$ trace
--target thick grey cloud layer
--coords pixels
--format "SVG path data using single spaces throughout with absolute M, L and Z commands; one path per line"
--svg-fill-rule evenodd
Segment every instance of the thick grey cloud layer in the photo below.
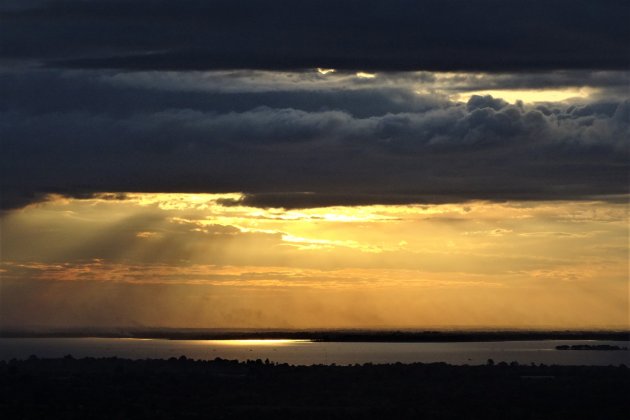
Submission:
M 483 71 L 573 69 L 627 69 L 630 64 L 630 26 L 630 3 L 622 0 L 579 1 L 573 0 L 480 0 L 474 1 L 452 0 L 321 0 L 315 1 L 271 0 L 101 0 L 97 1 L 59 0 L 42 2 L 8 3 L 0 10 L 3 26 L 1 49 L 3 58 L 30 60 L 51 65 L 81 68 L 167 69 L 178 70 L 223 69 L 298 69 L 320 67 L 362 70 L 464 70 Z
M 629 119 L 628 90 L 630 59 L 630 3 L 623 1 L 390 0 L 333 0 L 311 1 L 277 0 L 94 0 L 9 0 L 0 5 L 2 24 L 0 86 L 0 188 L 2 208 L 16 208 L 52 192 L 80 196 L 102 191 L 205 192 L 246 192 L 246 204 L 283 207 L 352 204 L 461 201 L 471 199 L 577 199 L 627 194 Z M 467 104 L 450 101 L 451 94 L 488 90 L 556 88 L 594 88 L 591 103 L 510 105 L 498 98 L 475 96 Z M 356 71 L 379 72 L 372 78 L 356 78 Z M 337 68 L 337 73 L 322 75 L 314 68 Z M 458 70 L 457 75 L 430 72 Z
M 2 147 L 0 182 L 3 208 L 16 208 L 50 191 L 79 196 L 101 191 L 206 192 L 245 191 L 247 205 L 294 207 L 348 204 L 464 201 L 471 199 L 582 199 L 627 193 L 628 143 L 630 136 L 630 101 L 617 99 L 576 105 L 559 104 L 511 105 L 498 98 L 474 96 L 466 104 L 451 102 L 441 96 L 422 96 L 401 88 L 377 86 L 373 88 L 231 92 L 177 90 L 167 83 L 167 88 L 112 83 L 112 77 L 99 73 L 37 71 L 21 73 L 5 72 L 0 79 L 5 96 L 0 100 Z

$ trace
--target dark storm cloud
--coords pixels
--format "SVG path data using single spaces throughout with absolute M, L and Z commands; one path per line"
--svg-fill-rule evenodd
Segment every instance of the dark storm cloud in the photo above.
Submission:
M 260 206 L 305 207 L 338 204 L 444 202 L 477 199 L 578 199 L 627 193 L 629 119 L 627 93 L 630 56 L 627 2 L 537 1 L 332 1 L 247 0 L 195 1 L 41 1 L 5 1 L 0 7 L 2 23 L 0 89 L 0 188 L 2 208 L 17 208 L 56 192 L 82 198 L 98 192 L 246 192 L 242 203 Z M 510 105 L 498 98 L 474 97 L 466 104 L 450 102 L 447 95 L 483 90 L 585 87 L 598 88 L 597 99 L 581 105 L 541 104 L 524 107 Z M 463 70 L 450 76 L 404 70 Z M 357 78 L 354 71 L 379 71 L 373 79 Z M 325 76 L 312 70 L 317 67 L 339 69 Z
M 107 89 L 88 77 L 64 84 L 64 76 L 32 75 L 24 78 L 34 83 L 19 86 L 20 76 L 9 77 L 5 85 L 8 95 L 0 102 L 2 141 L 0 188 L 3 208 L 15 208 L 53 192 L 82 197 L 99 191 L 194 192 L 247 192 L 243 203 L 261 206 L 305 207 L 338 204 L 354 204 L 462 201 L 472 199 L 581 199 L 627 193 L 629 118 L 629 101 L 611 101 L 577 105 L 546 104 L 524 107 L 509 105 L 499 98 L 473 97 L 467 104 L 421 99 L 392 90 L 342 93 L 340 99 L 329 91 L 325 100 L 315 95 L 312 103 L 295 93 L 268 92 L 253 95 L 241 107 L 234 105 L 241 94 L 189 93 L 193 99 L 182 101 L 182 92 Z M 360 108 L 369 93 L 376 100 L 390 97 L 386 107 Z M 337 109 L 319 106 L 333 101 Z M 263 106 L 275 97 L 276 107 Z
M 6 59 L 18 59 L 74 68 L 170 69 L 174 70 L 211 69 L 295 69 L 321 67 L 367 70 L 452 70 L 483 71 L 573 69 L 627 69 L 630 64 L 630 27 L 627 23 L 630 16 L 630 4 L 626 1 L 601 0 L 597 1 L 551 0 L 522 1 L 488 0 L 471 1 L 455 0 L 414 1 L 410 0 L 323 0 L 319 1 L 267 0 L 166 1 L 162 0 L 67 1 L 29 2 L 22 6 L 10 1 L 2 10 L 2 56 Z
M 280 73 L 239 71 L 223 73 L 211 72 L 148 72 L 74 71 L 18 69 L 0 71 L 0 111 L 13 111 L 30 114 L 81 112 L 92 114 L 103 114 L 121 118 L 137 113 L 156 112 L 167 109 L 187 109 L 220 113 L 246 111 L 259 107 L 300 109 L 305 111 L 342 110 L 359 118 L 406 112 L 421 112 L 449 105 L 446 95 L 474 91 L 490 90 L 589 87 L 598 91 L 598 97 L 614 99 L 628 97 L 630 85 L 630 72 L 555 72 L 540 74 L 455 74 L 442 81 L 437 73 L 380 73 L 370 80 L 360 79 L 353 74 L 334 73 L 325 77 L 314 72 L 304 73 Z M 428 93 L 418 94 L 414 89 L 422 89 Z
M 166 109 L 190 109 L 220 113 L 245 111 L 262 106 L 274 108 L 290 108 L 312 111 L 343 109 L 355 116 L 364 117 L 389 113 L 424 111 L 446 103 L 444 98 L 418 95 L 406 87 L 376 86 L 360 89 L 321 88 L 316 85 L 306 88 L 299 83 L 270 90 L 262 79 L 251 87 L 239 86 L 240 78 L 234 84 L 240 87 L 238 91 L 226 91 L 225 87 L 236 75 L 212 78 L 207 88 L 203 86 L 204 75 L 194 74 L 148 75 L 146 80 L 135 77 L 125 80 L 126 74 L 103 74 L 96 72 L 24 71 L 0 72 L 0 111 L 10 110 L 35 114 L 81 112 L 93 114 L 105 114 L 117 117 L 126 117 L 135 113 L 157 112 Z M 179 75 L 187 79 L 183 82 L 178 80 Z

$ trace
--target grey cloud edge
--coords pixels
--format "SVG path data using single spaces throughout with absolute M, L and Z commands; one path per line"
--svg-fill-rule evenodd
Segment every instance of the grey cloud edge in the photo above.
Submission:
M 84 200 L 98 198 L 103 200 L 124 201 L 132 194 L 176 193 L 174 194 L 219 194 L 238 193 L 243 195 L 240 199 L 226 198 L 217 198 L 217 204 L 226 207 L 240 206 L 267 209 L 271 208 L 293 210 L 332 207 L 342 207 L 384 205 L 429 205 L 464 204 L 478 201 L 495 203 L 522 202 L 532 203 L 539 202 L 604 202 L 612 204 L 627 204 L 630 199 L 630 190 L 609 192 L 605 194 L 566 194 L 562 195 L 551 193 L 512 193 L 500 195 L 480 194 L 476 195 L 468 194 L 455 195 L 451 194 L 438 195 L 432 194 L 336 194 L 305 192 L 275 193 L 245 193 L 234 191 L 169 190 L 165 191 L 115 191 L 69 192 L 62 189 L 56 190 L 52 189 L 44 192 L 40 191 L 7 200 L 0 200 L 0 212 L 8 212 L 23 209 L 28 206 L 46 203 L 51 197 L 58 196 L 70 199 Z

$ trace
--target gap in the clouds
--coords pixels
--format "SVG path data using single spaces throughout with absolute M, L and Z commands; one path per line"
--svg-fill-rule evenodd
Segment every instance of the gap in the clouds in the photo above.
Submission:
M 610 201 L 470 201 L 465 203 L 337 206 L 289 209 L 247 206 L 241 194 L 129 193 L 101 193 L 77 198 L 58 196 L 2 215 L 2 277 L 4 298 L 0 319 L 5 325 L 125 325 L 251 328 L 375 327 L 413 328 L 454 325 L 518 327 L 558 325 L 595 328 L 623 324 L 627 313 L 627 203 Z
M 451 95 L 451 99 L 462 102 L 468 102 L 474 96 L 489 96 L 502 99 L 512 104 L 520 102 L 527 104 L 544 103 L 555 103 L 567 101 L 574 102 L 585 102 L 592 96 L 599 92 L 596 89 L 588 88 L 569 87 L 562 89 L 527 89 L 495 90 L 484 90 L 472 91 Z

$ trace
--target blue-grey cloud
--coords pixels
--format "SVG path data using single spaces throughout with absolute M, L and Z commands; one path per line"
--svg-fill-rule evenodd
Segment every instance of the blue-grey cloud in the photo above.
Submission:
M 355 116 L 364 117 L 389 113 L 424 111 L 446 103 L 444 97 L 415 94 L 405 83 L 395 84 L 376 84 L 352 88 L 344 87 L 346 80 L 329 86 L 313 83 L 309 84 L 296 74 L 298 81 L 287 84 L 265 80 L 265 75 L 230 74 L 226 75 L 200 74 L 169 74 L 157 73 L 150 75 L 109 74 L 100 72 L 73 72 L 24 70 L 0 72 L 0 110 L 39 114 L 79 112 L 94 114 L 105 114 L 121 118 L 137 113 L 158 112 L 167 109 L 190 109 L 220 113 L 246 111 L 262 106 L 274 108 L 290 108 L 311 111 L 333 110 L 342 109 Z M 246 78 L 256 80 L 246 85 L 241 82 Z
M 266 0 L 123 0 L 58 0 L 43 2 L 29 2 L 17 8 L 13 1 L 2 8 L 3 33 L 0 50 L 3 58 L 29 60 L 54 66 L 82 68 L 115 68 L 157 70 L 258 69 L 282 70 L 320 67 L 369 70 L 451 70 L 484 71 L 572 69 L 627 69 L 630 64 L 629 26 L 630 6 L 625 0 L 584 1 L 566 0 L 527 1 L 481 0 L 472 2 L 456 0 L 389 0 L 326 0 L 318 1 Z
M 100 73 L 72 75 L 35 71 L 22 76 L 6 73 L 0 80 L 8 94 L 0 100 L 2 143 L 0 188 L 3 208 L 16 208 L 52 192 L 81 196 L 101 191 L 246 192 L 245 202 L 252 205 L 298 207 L 318 205 L 462 201 L 472 199 L 565 199 L 602 198 L 627 193 L 628 143 L 630 136 L 629 101 L 613 99 L 582 104 L 511 105 L 498 98 L 474 96 L 465 104 L 388 89 L 251 92 L 180 92 L 167 89 L 115 86 Z

